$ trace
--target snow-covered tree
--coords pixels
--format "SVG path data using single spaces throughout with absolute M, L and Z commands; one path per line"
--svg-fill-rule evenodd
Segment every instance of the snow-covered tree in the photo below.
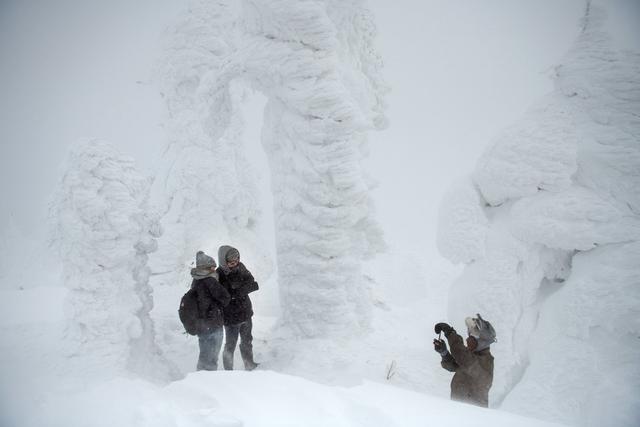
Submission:
M 637 362 L 640 346 L 640 187 L 640 53 L 616 50 L 605 28 L 606 16 L 596 3 L 588 3 L 581 35 L 556 71 L 555 91 L 495 141 L 479 161 L 471 182 L 453 191 L 442 208 L 443 223 L 439 238 L 441 252 L 452 260 L 468 264 L 462 276 L 453 284 L 450 296 L 450 313 L 453 320 L 480 312 L 496 326 L 499 342 L 493 346 L 497 368 L 492 396 L 493 406 L 574 425 L 636 425 L 640 415 L 636 390 L 640 387 L 640 366 Z M 468 236 L 459 232 L 481 226 Z
M 372 217 L 371 184 L 360 164 L 366 154 L 366 132 L 385 125 L 382 96 L 386 89 L 379 76 L 380 60 L 373 49 L 374 23 L 361 0 L 341 1 L 245 0 L 237 10 L 227 1 L 193 3 L 185 23 L 176 29 L 166 75 L 168 104 L 172 115 L 174 141 L 165 157 L 171 165 L 155 183 L 156 191 L 167 195 L 163 224 L 169 233 L 176 233 L 180 238 L 167 240 L 177 245 L 179 262 L 190 259 L 197 248 L 254 230 L 260 218 L 250 169 L 242 155 L 241 133 L 242 125 L 238 104 L 243 88 L 249 86 L 264 93 L 268 100 L 262 139 L 271 167 L 279 279 L 284 323 L 301 336 L 321 336 L 366 328 L 370 303 L 361 271 L 361 261 L 382 247 L 382 236 Z
M 66 335 L 71 361 L 79 361 L 72 366 L 75 373 L 89 377 L 131 372 L 150 378 L 167 379 L 171 371 L 154 343 L 154 328 L 149 313 L 153 307 L 152 292 L 149 282 L 148 254 L 156 249 L 156 239 L 161 233 L 158 222 L 149 211 L 147 204 L 150 180 L 141 176 L 136 170 L 133 160 L 119 153 L 107 143 L 99 140 L 89 140 L 77 144 L 70 153 L 66 171 L 61 181 L 51 208 L 52 226 L 52 241 L 62 259 L 64 282 L 70 289 L 66 305 L 69 322 Z
M 244 259 L 249 260 L 260 281 L 266 280 L 274 267 L 264 240 L 260 238 L 261 216 L 256 174 L 243 153 L 243 119 L 239 109 L 246 89 L 238 85 L 220 86 L 221 95 L 214 100 L 208 93 L 210 83 L 216 84 L 207 76 L 216 75 L 229 61 L 235 48 L 233 23 L 237 12 L 234 8 L 236 1 L 190 1 L 188 11 L 167 34 L 166 54 L 159 64 L 160 83 L 169 114 L 168 121 L 169 144 L 158 166 L 150 197 L 161 209 L 161 223 L 165 234 L 158 240 L 158 250 L 149 261 L 154 273 L 154 286 L 165 286 L 177 299 L 190 280 L 187 267 L 194 259 L 196 253 L 199 249 L 215 255 L 219 245 L 232 243 L 241 250 Z M 174 328 L 181 329 L 176 317 L 172 322 Z

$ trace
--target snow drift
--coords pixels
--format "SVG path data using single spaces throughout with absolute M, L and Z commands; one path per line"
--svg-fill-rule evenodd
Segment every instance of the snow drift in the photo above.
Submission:
M 217 427 L 264 426 L 358 426 L 375 427 L 436 425 L 440 426 L 507 427 L 548 426 L 556 425 L 496 411 L 491 411 L 370 382 L 349 388 L 324 386 L 300 378 L 269 372 L 201 372 L 190 374 L 187 378 L 164 387 L 156 387 L 151 384 L 119 378 L 103 383 L 80 394 L 62 399 L 51 396 L 39 414 L 30 414 L 26 426 L 50 425 L 85 426 L 90 419 L 92 426 L 176 426 L 188 427 L 211 426 Z M 103 404 L 108 400 L 114 404 L 108 407 Z

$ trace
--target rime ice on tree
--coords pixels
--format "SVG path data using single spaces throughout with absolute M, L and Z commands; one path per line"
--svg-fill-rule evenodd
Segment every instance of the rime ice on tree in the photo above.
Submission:
M 147 203 L 150 181 L 136 172 L 133 160 L 118 153 L 107 143 L 93 140 L 74 146 L 52 208 L 53 241 L 62 259 L 65 284 L 70 288 L 66 305 L 69 319 L 67 334 L 72 360 L 80 362 L 73 367 L 75 372 L 87 377 L 102 376 L 129 371 L 151 378 L 167 378 L 171 373 L 154 342 L 154 329 L 149 313 L 153 306 L 147 263 L 148 254 L 156 249 L 156 238 L 161 234 L 158 222 L 149 215 Z
M 462 276 L 453 285 L 450 296 L 450 312 L 453 320 L 479 311 L 495 325 L 500 342 L 491 349 L 502 368 L 498 369 L 490 401 L 501 408 L 574 425 L 636 425 L 638 410 L 635 390 L 640 386 L 640 368 L 636 360 L 640 349 L 638 311 L 640 300 L 638 261 L 640 254 L 640 108 L 640 54 L 614 50 L 606 31 L 604 12 L 589 1 L 581 35 L 557 70 L 555 91 L 495 141 L 479 161 L 470 184 L 454 189 L 443 206 L 439 240 L 441 252 L 452 260 L 468 263 Z M 474 234 L 459 233 L 473 228 Z
M 233 10 L 234 2 L 194 3 L 189 15 L 175 31 L 174 42 L 165 75 L 167 101 L 173 117 L 175 143 L 170 148 L 166 177 L 156 180 L 156 191 L 169 189 L 163 225 L 178 236 L 178 249 L 189 257 L 196 244 L 205 244 L 203 235 L 213 239 L 226 237 L 243 229 L 251 233 L 259 217 L 255 202 L 255 189 L 241 152 L 241 119 L 237 103 L 244 84 L 261 91 L 268 98 L 262 140 L 271 166 L 279 278 L 284 323 L 302 336 L 321 336 L 366 328 L 370 303 L 361 272 L 361 260 L 382 248 L 382 236 L 372 217 L 372 203 L 368 193 L 371 185 L 360 164 L 366 153 L 366 132 L 385 126 L 383 95 L 385 88 L 379 76 L 380 61 L 373 48 L 374 26 L 361 1 L 276 1 L 256 0 L 243 2 L 240 10 Z

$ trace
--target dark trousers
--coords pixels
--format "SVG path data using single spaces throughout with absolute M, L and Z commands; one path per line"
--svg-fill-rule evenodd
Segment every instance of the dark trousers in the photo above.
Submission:
M 234 354 L 239 335 L 241 340 L 239 347 L 241 355 L 246 369 L 251 370 L 256 367 L 253 357 L 252 340 L 252 320 L 250 319 L 246 321 L 238 324 L 224 326 L 225 332 L 225 344 L 223 354 L 223 364 L 225 370 L 233 370 L 233 364 Z
M 221 326 L 205 333 L 198 335 L 200 351 L 197 366 L 197 370 L 217 370 L 217 364 L 223 337 L 223 330 Z

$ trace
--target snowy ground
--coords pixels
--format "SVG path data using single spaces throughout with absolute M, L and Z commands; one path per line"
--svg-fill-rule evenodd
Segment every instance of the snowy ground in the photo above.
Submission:
M 53 397 L 45 403 L 43 412 L 29 415 L 24 426 L 94 426 L 179 427 L 335 426 L 390 427 L 436 425 L 444 427 L 477 426 L 510 427 L 547 426 L 554 425 L 505 413 L 463 405 L 394 387 L 366 381 L 354 387 L 328 387 L 301 378 L 268 371 L 248 372 L 194 372 L 183 380 L 161 387 L 139 381 L 120 378 L 93 387 L 71 396 Z
M 394 382 L 407 383 L 401 377 L 412 377 L 417 381 L 425 372 L 403 372 L 407 359 L 396 358 L 397 365 L 390 380 L 386 380 L 387 368 L 370 348 L 361 349 L 372 363 L 371 372 L 377 371 L 378 381 L 363 380 L 360 373 L 347 378 L 348 386 L 328 385 L 266 369 L 253 372 L 191 372 L 183 379 L 163 386 L 138 379 L 122 377 L 96 383 L 83 381 L 70 374 L 65 381 L 54 373 L 64 369 L 59 351 L 63 315 L 59 308 L 66 292 L 60 288 L 36 288 L 30 291 L 2 292 L 2 342 L 0 363 L 5 366 L 10 363 L 13 369 L 3 371 L 1 425 L 10 427 L 65 426 L 117 426 L 121 427 L 166 426 L 194 427 L 216 426 L 421 426 L 428 424 L 443 426 L 538 426 L 553 425 L 498 411 L 482 409 L 449 401 L 445 392 L 439 397 L 395 387 Z M 316 365 L 312 359 L 297 364 L 309 374 L 326 379 L 329 367 Z M 189 351 L 184 353 L 185 363 L 193 364 L 195 338 L 181 337 Z M 16 308 L 21 305 L 43 306 L 37 315 L 26 315 Z M 265 319 L 256 317 L 256 336 L 262 335 Z M 272 363 L 264 353 L 263 343 L 258 342 L 259 355 L 266 365 Z M 411 344 L 406 342 L 402 343 L 405 355 L 413 353 Z M 416 357 L 425 355 L 426 348 L 415 348 Z M 427 363 L 436 361 L 430 354 L 425 357 Z
M 29 290 L 3 291 L 0 300 L 1 323 L 0 365 L 13 367 L 3 371 L 1 395 L 2 406 L 0 424 L 10 427 L 61 426 L 117 426 L 121 427 L 168 426 L 192 427 L 212 426 L 422 426 L 426 423 L 443 426 L 538 426 L 553 425 L 499 411 L 478 408 L 448 401 L 449 374 L 436 368 L 440 359 L 430 348 L 428 340 L 433 319 L 428 316 L 416 323 L 415 314 L 426 300 L 417 300 L 400 308 L 381 304 L 373 326 L 380 332 L 361 341 L 312 343 L 314 349 L 324 345 L 327 351 L 342 354 L 342 359 L 331 358 L 333 365 L 327 365 L 329 358 L 316 354 L 298 353 L 298 358 L 285 367 L 286 357 L 278 342 L 270 343 L 258 338 L 256 342 L 256 358 L 263 363 L 261 369 L 250 373 L 241 371 L 192 372 L 198 350 L 195 338 L 181 334 L 179 330 L 164 330 L 164 339 L 170 339 L 172 349 L 166 353 L 187 376 L 165 385 L 128 377 L 97 381 L 74 376 L 64 356 L 63 332 L 64 314 L 61 308 L 67 291 L 58 287 L 37 287 Z M 255 316 L 255 337 L 269 337 L 272 318 Z M 313 380 L 281 373 L 291 371 Z
M 274 317 L 254 316 L 256 359 L 262 362 L 260 370 L 249 373 L 241 371 L 193 372 L 197 350 L 197 339 L 183 334 L 175 316 L 175 308 L 170 303 L 157 307 L 156 320 L 167 357 L 176 364 L 185 377 L 168 384 L 160 384 L 131 377 L 121 377 L 110 379 L 78 378 L 65 354 L 63 305 L 67 290 L 60 287 L 42 286 L 24 290 L 3 291 L 0 300 L 1 326 L 0 365 L 12 367 L 2 371 L 2 425 L 13 427 L 60 426 L 117 426 L 121 427 L 166 426 L 194 427 L 209 426 L 407 426 L 431 424 L 445 426 L 537 426 L 552 425 L 500 411 L 477 408 L 448 401 L 450 374 L 439 368 L 439 357 L 431 350 L 432 324 L 445 316 L 432 311 L 424 313 L 423 309 L 428 303 L 427 297 L 411 301 L 410 294 L 393 296 L 378 294 L 373 326 L 376 332 L 355 340 L 339 342 L 307 342 L 309 352 L 297 347 L 295 360 L 288 358 L 286 348 L 297 344 L 278 338 L 272 342 L 263 338 L 276 335 Z M 429 294 L 430 299 L 446 300 L 443 289 L 441 294 Z M 416 278 L 407 272 L 407 281 L 416 283 Z M 317 354 L 317 348 L 324 348 L 328 354 Z M 416 312 L 424 315 L 416 321 Z

